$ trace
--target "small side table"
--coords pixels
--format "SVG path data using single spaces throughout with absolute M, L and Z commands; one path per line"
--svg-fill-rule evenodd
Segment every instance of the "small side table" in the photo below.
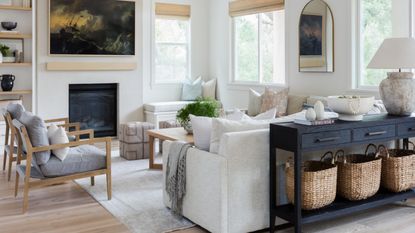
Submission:
M 190 143 L 194 143 L 193 134 L 188 134 L 186 130 L 183 129 L 185 128 L 167 128 L 169 129 L 149 130 L 147 132 L 149 139 L 150 152 L 149 159 L 149 167 L 150 169 L 154 169 L 161 170 L 162 168 L 162 164 L 155 164 L 154 162 L 155 156 L 155 152 L 154 145 L 155 139 L 158 139 L 162 141 L 168 140 L 171 141 L 182 141 Z

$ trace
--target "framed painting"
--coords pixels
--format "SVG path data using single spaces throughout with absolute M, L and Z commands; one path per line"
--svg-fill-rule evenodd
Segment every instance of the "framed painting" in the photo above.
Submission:
M 326 34 L 325 27 L 326 24 L 324 15 L 302 14 L 301 16 L 299 28 L 299 47 L 300 53 L 301 67 L 322 67 L 326 65 L 325 56 L 325 32 Z
M 49 55 L 62 56 L 130 56 L 135 55 L 135 1 L 121 0 L 49 0 Z

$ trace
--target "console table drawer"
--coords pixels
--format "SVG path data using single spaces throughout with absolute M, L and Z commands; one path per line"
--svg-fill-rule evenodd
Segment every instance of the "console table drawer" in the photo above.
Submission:
M 319 133 L 305 134 L 302 137 L 302 148 L 309 148 L 323 146 L 331 145 L 335 145 L 345 143 L 347 143 L 351 141 L 351 131 L 349 130 L 341 130 L 339 131 L 331 131 Z
M 411 137 L 415 136 L 415 123 L 404 123 L 406 124 L 402 124 L 398 125 L 398 135 L 401 136 L 411 136 Z
M 393 137 L 396 135 L 395 129 L 395 125 L 386 125 L 384 126 L 378 126 L 374 127 L 362 128 L 353 129 L 353 141 L 362 141 L 369 140 L 386 138 Z

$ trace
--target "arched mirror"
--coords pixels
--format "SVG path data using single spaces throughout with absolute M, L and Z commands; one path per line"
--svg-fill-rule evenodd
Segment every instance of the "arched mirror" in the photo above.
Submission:
M 300 16 L 299 29 L 299 72 L 334 72 L 334 22 L 331 10 L 327 3 L 322 0 L 311 0 L 304 8 Z

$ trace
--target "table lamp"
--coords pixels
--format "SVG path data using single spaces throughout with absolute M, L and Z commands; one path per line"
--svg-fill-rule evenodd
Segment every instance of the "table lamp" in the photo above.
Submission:
M 402 69 L 410 69 L 415 68 L 415 39 L 411 38 L 390 38 L 384 40 L 382 44 L 372 59 L 367 68 L 374 69 L 396 69 L 400 72 L 389 72 L 387 78 L 381 82 L 379 87 L 381 99 L 382 99 L 386 109 L 390 115 L 407 116 L 412 114 L 415 110 L 415 82 L 412 72 L 401 72 Z

